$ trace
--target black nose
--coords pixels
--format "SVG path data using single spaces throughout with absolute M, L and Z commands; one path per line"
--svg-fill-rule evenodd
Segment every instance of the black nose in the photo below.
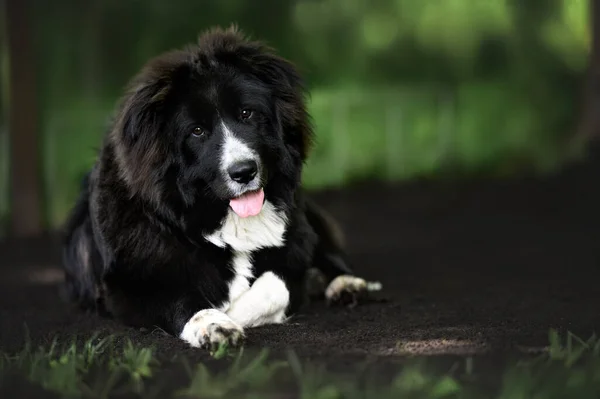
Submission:
M 241 161 L 234 164 L 228 168 L 228 173 L 231 179 L 239 183 L 245 184 L 251 181 L 257 174 L 258 166 L 256 162 L 252 160 L 247 160 L 245 161 Z

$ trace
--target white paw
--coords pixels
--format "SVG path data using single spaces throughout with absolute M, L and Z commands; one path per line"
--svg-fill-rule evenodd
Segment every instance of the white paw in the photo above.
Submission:
M 369 292 L 381 290 L 382 286 L 380 282 L 370 282 L 358 277 L 350 275 L 342 275 L 335 278 L 328 286 L 325 291 L 325 296 L 328 303 L 339 303 L 348 304 L 351 306 L 355 306 L 360 298 L 366 296 Z
M 198 312 L 187 322 L 180 335 L 181 339 L 187 342 L 192 346 L 207 349 L 215 349 L 221 345 L 226 344 L 230 346 L 235 346 L 244 339 L 244 333 L 242 327 L 240 326 L 224 313 L 215 309 L 206 309 Z

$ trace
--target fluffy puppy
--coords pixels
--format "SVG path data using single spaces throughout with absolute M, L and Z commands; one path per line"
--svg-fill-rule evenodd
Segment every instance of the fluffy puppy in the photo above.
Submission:
M 196 44 L 158 56 L 148 62 L 130 84 L 101 147 L 97 161 L 85 179 L 81 193 L 67 225 L 63 249 L 67 291 L 71 299 L 88 309 L 95 309 L 132 327 L 158 327 L 196 347 L 211 347 L 222 343 L 237 344 L 243 339 L 245 328 L 284 321 L 301 306 L 307 295 L 305 283 L 308 268 L 316 268 L 324 279 L 328 301 L 342 300 L 344 293 L 368 292 L 369 286 L 363 279 L 353 277 L 331 222 L 315 204 L 306 201 L 300 187 L 303 164 L 311 147 L 313 133 L 306 108 L 304 87 L 296 67 L 259 42 L 248 40 L 236 29 L 216 29 L 203 33 Z

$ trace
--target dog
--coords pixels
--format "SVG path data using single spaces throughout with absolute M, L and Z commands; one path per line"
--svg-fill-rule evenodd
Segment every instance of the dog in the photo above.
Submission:
M 306 88 L 296 67 L 264 43 L 247 38 L 236 26 L 206 30 L 193 45 L 161 54 L 144 65 L 140 72 L 132 79 L 118 105 L 95 162 L 84 179 L 81 193 L 65 225 L 63 249 L 66 294 L 83 309 L 95 311 L 132 327 L 159 328 L 194 347 L 209 348 L 224 344 L 235 346 L 244 341 L 245 329 L 268 324 L 284 323 L 306 303 L 309 291 L 306 285 L 311 270 L 323 279 L 322 293 L 329 303 L 343 303 L 377 287 L 352 274 L 337 227 L 328 214 L 307 198 L 301 186 L 302 168 L 313 144 L 313 130 L 306 106 Z

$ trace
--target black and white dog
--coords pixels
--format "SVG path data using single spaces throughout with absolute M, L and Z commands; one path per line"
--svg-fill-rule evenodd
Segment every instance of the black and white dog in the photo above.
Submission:
M 197 44 L 161 55 L 149 62 L 131 82 L 103 144 L 98 159 L 85 180 L 83 190 L 67 224 L 63 251 L 67 293 L 84 308 L 97 310 L 130 326 L 159 327 L 197 347 L 212 347 L 221 343 L 238 344 L 244 336 L 244 328 L 273 323 L 283 323 L 305 301 L 307 270 L 316 268 L 325 279 L 325 297 L 333 302 L 378 288 L 353 275 L 345 260 L 337 232 L 327 215 L 305 198 L 300 188 L 302 167 L 311 146 L 313 134 L 305 104 L 303 84 L 294 66 L 260 43 L 246 39 L 235 29 L 212 29 L 201 36 Z

